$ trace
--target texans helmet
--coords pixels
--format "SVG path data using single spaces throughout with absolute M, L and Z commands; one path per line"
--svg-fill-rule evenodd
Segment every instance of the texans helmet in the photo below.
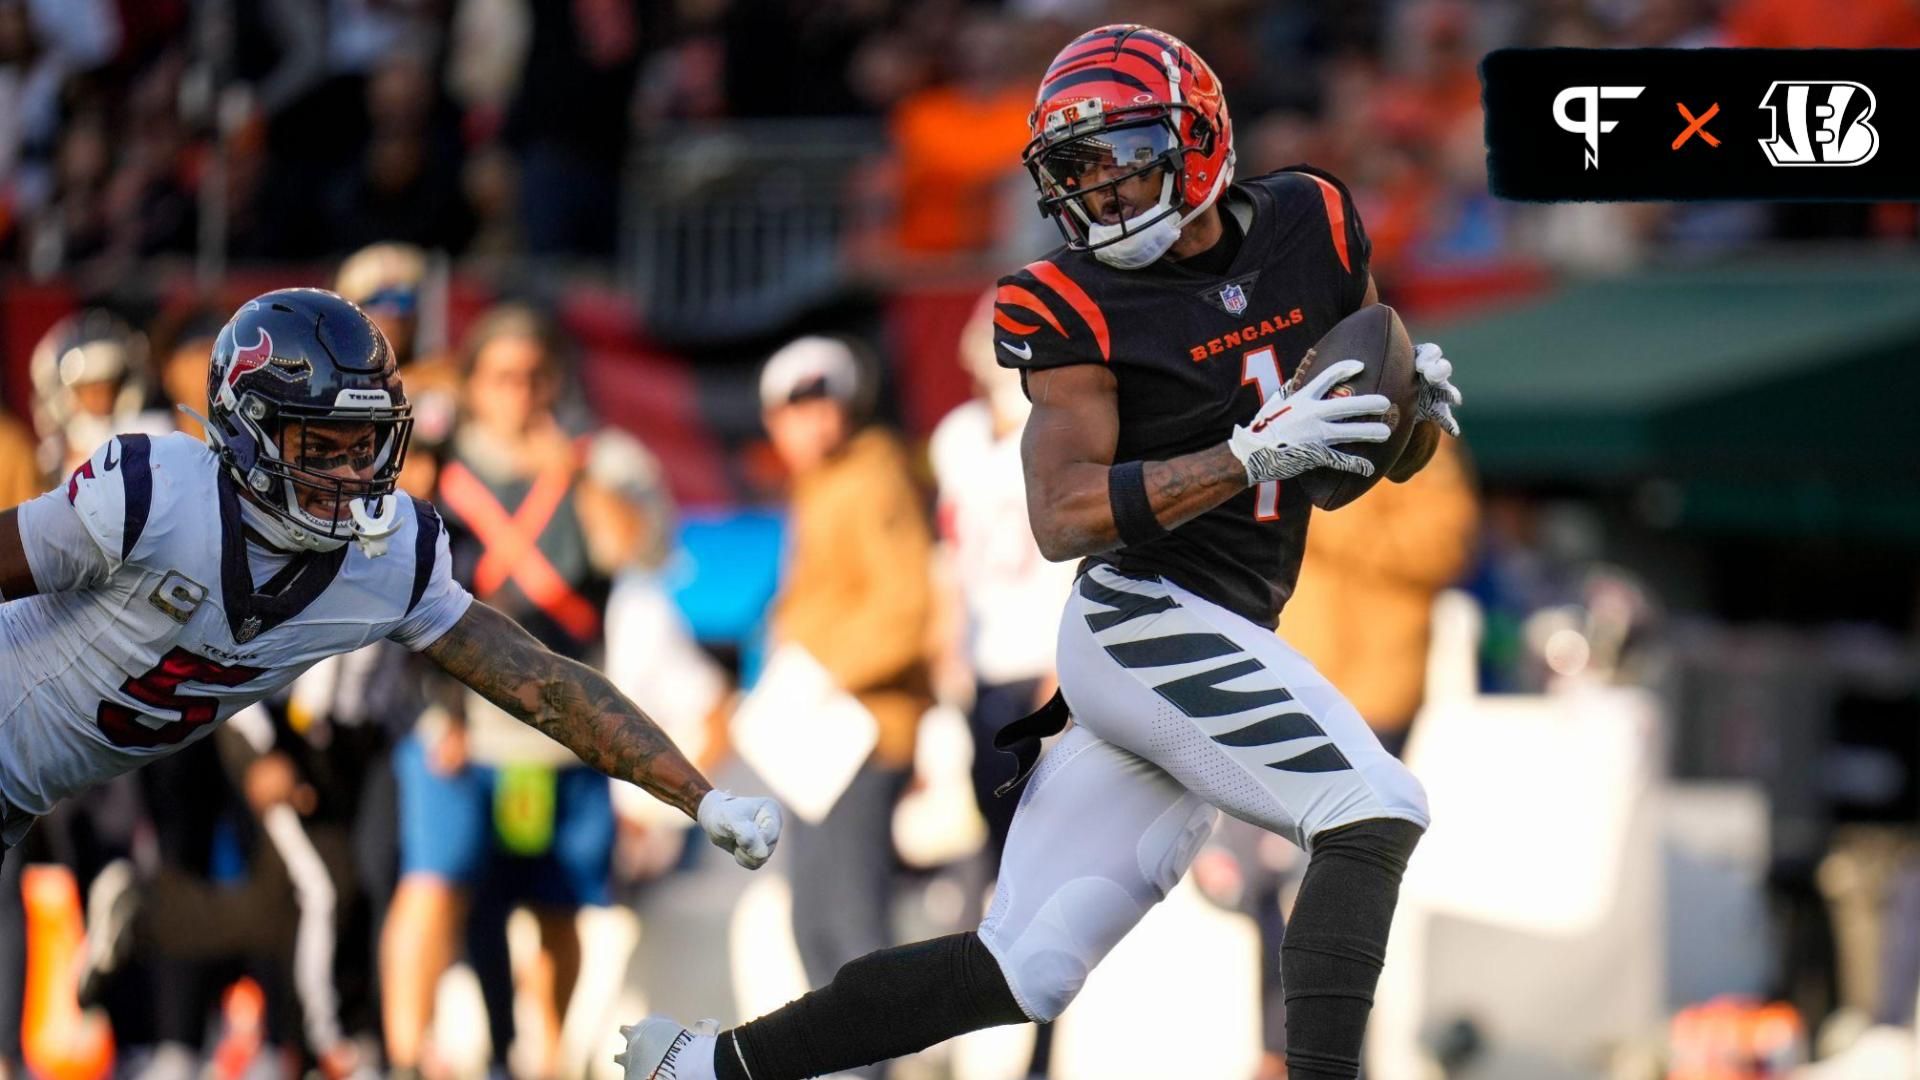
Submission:
M 380 554 L 400 519 L 395 484 L 405 458 L 412 427 L 411 412 L 388 340 L 360 308 L 332 291 L 300 287 L 269 292 L 243 304 L 218 335 L 210 361 L 207 436 L 231 478 L 266 517 L 250 521 L 279 546 L 329 551 L 353 539 L 370 555 Z M 355 438 L 350 450 L 315 455 L 306 429 L 325 426 Z

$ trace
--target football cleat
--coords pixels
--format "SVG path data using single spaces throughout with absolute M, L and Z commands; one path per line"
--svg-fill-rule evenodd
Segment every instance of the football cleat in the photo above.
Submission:
M 664 1017 L 649 1017 L 633 1025 L 623 1025 L 619 1030 L 626 1043 L 626 1050 L 613 1058 L 623 1068 L 625 1080 L 689 1080 L 712 1075 L 711 1065 L 697 1073 L 687 1068 L 690 1056 L 701 1051 L 700 1042 L 705 1039 L 709 1056 L 719 1030 L 718 1022 L 712 1019 L 699 1021 L 690 1028 Z

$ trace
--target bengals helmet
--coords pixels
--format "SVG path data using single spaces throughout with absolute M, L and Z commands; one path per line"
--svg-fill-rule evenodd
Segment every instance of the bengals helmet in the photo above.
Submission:
M 1029 120 L 1030 138 L 1022 157 L 1038 188 L 1040 210 L 1057 224 L 1071 249 L 1094 251 L 1105 263 L 1135 269 L 1155 261 L 1178 239 L 1181 227 L 1212 205 L 1231 179 L 1235 162 L 1231 123 L 1219 80 L 1198 54 L 1170 34 L 1135 24 L 1114 24 L 1083 33 L 1056 56 L 1043 79 Z M 1107 190 L 1155 168 L 1165 170 L 1157 205 L 1117 224 L 1100 224 L 1083 204 L 1087 192 Z

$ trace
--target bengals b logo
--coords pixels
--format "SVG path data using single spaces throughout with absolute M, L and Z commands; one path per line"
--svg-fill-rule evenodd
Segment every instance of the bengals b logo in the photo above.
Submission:
M 1874 158 L 1879 142 L 1877 130 L 1868 123 L 1876 108 L 1873 92 L 1861 83 L 1845 81 L 1774 81 L 1759 105 L 1771 115 L 1772 136 L 1759 141 L 1762 149 L 1773 166 L 1857 166 Z

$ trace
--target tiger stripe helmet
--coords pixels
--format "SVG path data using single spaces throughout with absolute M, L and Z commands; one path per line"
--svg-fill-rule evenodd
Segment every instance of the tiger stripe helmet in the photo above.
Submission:
M 1056 56 L 1043 77 L 1029 121 L 1030 139 L 1021 157 L 1038 187 L 1040 211 L 1054 221 L 1073 249 L 1132 248 L 1132 253 L 1102 256 L 1117 265 L 1143 265 L 1160 255 L 1178 236 L 1178 228 L 1210 206 L 1231 180 L 1235 159 L 1230 118 L 1219 80 L 1203 59 L 1173 35 L 1136 24 L 1113 24 L 1082 33 Z M 1110 188 L 1157 167 L 1167 170 L 1160 205 L 1117 225 L 1097 223 L 1082 202 L 1086 192 Z M 1112 178 L 1089 184 L 1095 165 Z

